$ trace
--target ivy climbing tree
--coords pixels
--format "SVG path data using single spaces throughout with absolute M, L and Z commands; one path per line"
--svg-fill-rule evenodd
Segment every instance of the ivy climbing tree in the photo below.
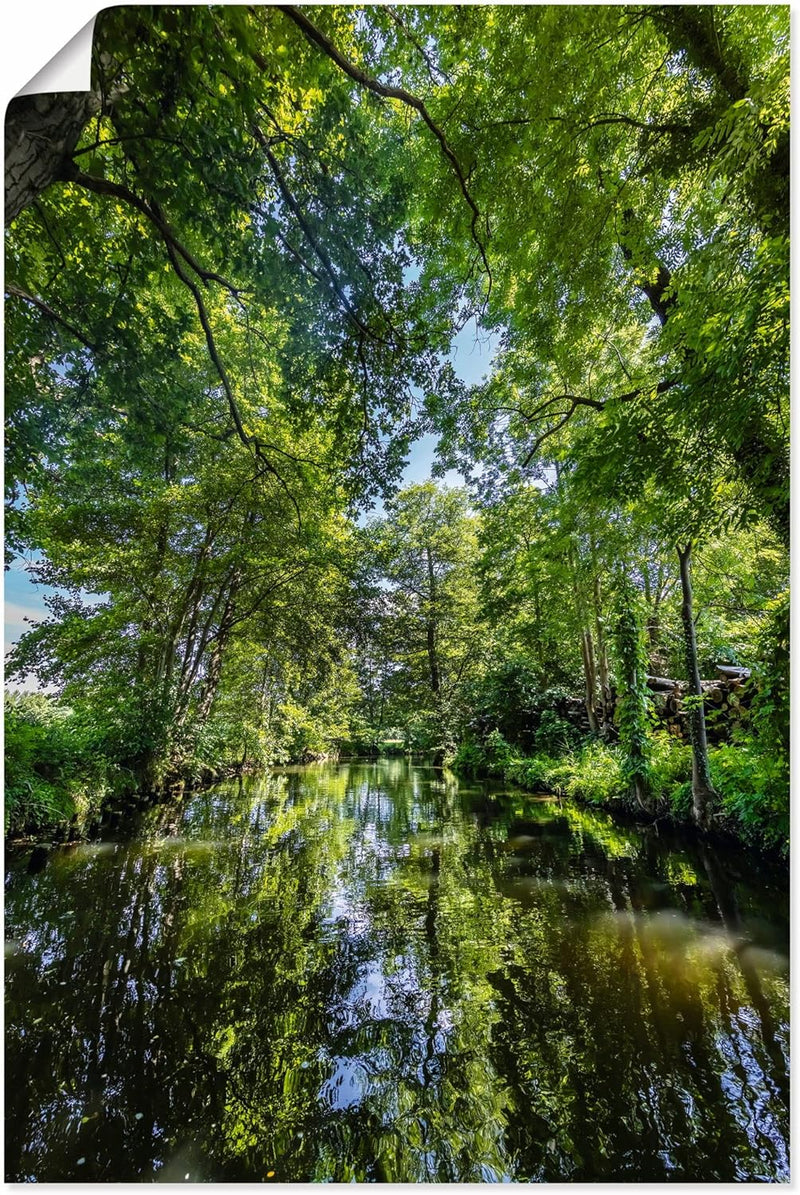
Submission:
M 643 599 L 626 574 L 620 572 L 616 578 L 616 611 L 614 640 L 617 677 L 620 695 L 618 721 L 620 743 L 624 753 L 624 776 L 632 788 L 636 800 L 643 809 L 649 808 L 650 787 L 651 695 L 647 684 L 648 662 L 644 621 L 645 613 Z

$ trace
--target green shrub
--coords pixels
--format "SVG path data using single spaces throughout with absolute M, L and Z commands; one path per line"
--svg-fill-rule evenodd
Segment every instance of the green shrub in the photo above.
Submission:
M 577 752 L 558 759 L 544 754 L 513 760 L 503 772 L 507 780 L 530 790 L 543 789 L 596 804 L 618 803 L 631 806 L 630 785 L 625 771 L 624 754 L 620 748 L 595 740 L 586 744 Z M 653 792 L 655 798 L 673 803 L 675 792 L 682 790 L 691 773 L 691 748 L 665 734 L 653 735 L 651 749 Z
M 576 751 L 519 756 L 497 729 L 482 742 L 473 738 L 462 741 L 452 762 L 453 770 L 473 775 L 494 774 L 529 791 L 546 791 L 592 803 L 637 809 L 623 748 L 592 739 Z M 767 751 L 756 739 L 743 743 L 719 746 L 709 752 L 711 776 L 721 800 L 717 821 L 753 844 L 771 849 L 787 850 L 789 827 L 789 798 L 786 759 L 780 750 Z M 647 748 L 648 776 L 653 812 L 667 812 L 682 820 L 691 820 L 692 747 L 662 731 L 650 735 Z M 547 723 L 557 743 L 557 715 Z
M 5 832 L 27 829 L 34 831 L 69 821 L 77 809 L 66 786 L 59 788 L 33 774 L 21 780 L 17 778 L 6 784 L 4 827 Z
M 666 800 L 672 803 L 673 794 L 686 782 L 691 782 L 692 760 L 691 746 L 661 730 L 652 736 L 650 752 L 650 779 L 652 796 L 657 800 Z
M 532 791 L 550 791 L 552 787 L 551 777 L 558 765 L 557 761 L 547 756 L 533 756 L 515 760 L 509 764 L 505 771 L 504 776 L 507 781 L 518 784 L 522 787 Z
M 629 786 L 622 753 L 619 749 L 599 742 L 594 742 L 587 745 L 570 765 L 565 785 L 567 795 L 580 798 L 592 803 L 605 803 L 623 798 Z
M 790 611 L 789 591 L 787 590 L 767 605 L 765 612 L 766 617 L 757 639 L 759 662 L 753 670 L 753 679 L 755 690 L 752 706 L 752 728 L 762 748 L 782 763 L 788 784 L 790 719 L 789 707 L 790 691 L 789 623 Z
M 496 728 L 508 742 L 515 744 L 525 754 L 543 749 L 534 741 L 534 730 L 542 713 L 562 707 L 572 691 L 573 677 L 555 675 L 555 679 L 564 683 L 554 686 L 552 673 L 555 660 L 551 664 L 549 687 L 543 687 L 541 671 L 522 656 L 500 662 L 486 675 L 474 681 L 469 688 L 467 701 L 470 712 L 469 723 L 471 731 L 480 738 L 486 737 L 491 729 Z
M 692 817 L 692 781 L 687 779 L 665 794 L 670 813 L 678 820 L 690 821 Z
M 446 762 L 455 771 L 470 776 L 480 775 L 486 768 L 487 763 L 485 750 L 482 744 L 473 738 L 466 738 L 459 744 L 454 755 Z
M 493 773 L 502 775 L 509 766 L 513 763 L 517 756 L 514 750 L 499 730 L 492 730 L 486 738 L 484 750 L 488 769 Z
M 132 777 L 114 765 L 96 748 L 91 727 L 70 708 L 43 694 L 10 693 L 5 698 L 5 783 L 4 828 L 6 833 L 57 827 L 74 821 L 80 824 L 98 811 L 104 798 L 111 792 L 133 788 Z
M 567 720 L 559 715 L 555 710 L 544 710 L 540 716 L 539 725 L 534 735 L 535 753 L 557 757 L 571 751 L 579 744 L 580 735 L 576 728 Z
M 448 757 L 448 765 L 458 772 L 473 776 L 488 775 L 504 776 L 516 761 L 517 755 L 499 730 L 495 729 L 489 733 L 483 743 L 471 737 L 463 740 L 453 755 Z
M 760 751 L 754 743 L 740 745 L 722 745 L 708 753 L 712 779 L 722 801 L 722 813 L 732 820 L 734 828 L 748 840 L 772 849 L 788 850 L 789 824 L 789 790 L 783 760 Z

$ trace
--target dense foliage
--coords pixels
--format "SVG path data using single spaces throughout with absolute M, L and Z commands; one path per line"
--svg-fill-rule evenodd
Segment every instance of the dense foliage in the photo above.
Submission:
M 53 685 L 57 698 L 8 701 L 9 819 L 15 829 L 73 816 L 77 793 L 161 789 L 172 779 L 342 751 L 413 748 L 581 796 L 724 823 L 778 846 L 788 830 L 788 464 L 788 18 L 781 7 L 485 6 L 404 7 L 109 8 L 97 21 L 92 95 L 14 101 L 7 117 L 7 521 L 9 554 L 51 590 L 50 615 L 14 648 L 9 675 Z M 704 684 L 722 665 L 751 671 L 735 717 L 714 734 L 706 727 Z M 411 445 L 429 430 L 439 434 L 438 471 L 458 467 L 466 486 L 399 485 Z M 489 376 L 468 385 L 449 356 L 453 336 L 470 320 L 494 338 Z M 682 741 L 655 729 L 648 675 L 686 681 Z

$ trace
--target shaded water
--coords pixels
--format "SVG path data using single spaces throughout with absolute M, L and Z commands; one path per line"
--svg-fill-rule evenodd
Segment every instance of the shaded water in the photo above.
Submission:
M 26 871 L 29 853 L 8 863 L 6 895 L 7 1180 L 371 1181 L 770 1180 L 787 1179 L 787 889 L 780 872 L 639 828 L 626 828 L 584 808 L 459 783 L 445 772 L 396 761 L 290 770 L 261 781 L 228 785 L 141 816 L 134 839 L 63 848 L 36 874 Z

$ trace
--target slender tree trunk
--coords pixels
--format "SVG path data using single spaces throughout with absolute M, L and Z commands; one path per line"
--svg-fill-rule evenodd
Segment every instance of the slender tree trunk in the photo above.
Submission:
M 701 827 L 707 827 L 709 823 L 711 802 L 716 796 L 710 776 L 705 716 L 701 680 L 698 662 L 693 607 L 693 598 L 691 580 L 691 563 L 692 543 L 683 548 L 677 548 L 680 565 L 680 575 L 682 594 L 682 619 L 687 676 L 690 694 L 697 699 L 689 713 L 688 720 L 693 757 L 692 778 L 692 811 L 695 822 Z
M 379 734 L 383 732 L 384 726 L 384 716 L 386 697 L 386 669 L 385 662 L 379 690 L 380 701 L 376 729 Z
M 585 684 L 584 702 L 591 731 L 595 733 L 599 732 L 599 724 L 596 705 L 596 675 L 594 657 L 594 647 L 590 630 L 586 627 L 581 633 L 581 650 L 584 670 Z
M 656 579 L 655 589 L 648 598 L 649 613 L 647 623 L 647 631 L 651 655 L 657 653 L 659 649 L 661 636 L 660 608 L 664 593 L 664 570 L 663 565 L 659 563 Z
M 273 700 L 276 678 L 272 671 L 271 659 L 265 659 L 261 693 L 261 724 L 265 735 L 270 735 L 272 725 L 274 700 Z
M 612 708 L 608 654 L 602 618 L 602 598 L 600 573 L 597 564 L 594 537 L 592 537 L 591 544 L 593 566 L 595 570 L 593 589 L 593 605 L 597 667 L 597 676 L 599 687 L 599 718 L 602 732 L 605 736 L 608 732 Z
M 581 635 L 581 651 L 585 683 L 584 702 L 591 732 L 596 733 L 600 730 L 597 714 L 597 678 L 595 662 L 594 646 L 588 617 L 578 582 L 577 568 L 574 551 L 570 548 L 568 558 L 572 580 L 575 608 L 582 626 Z
M 619 714 L 619 734 L 620 744 L 625 754 L 625 769 L 639 806 L 650 813 L 652 807 L 649 761 L 650 757 L 650 738 L 649 727 L 650 703 L 645 681 L 647 665 L 644 639 L 643 616 L 639 594 L 630 579 L 621 570 L 616 581 L 617 599 L 616 640 L 617 674 L 621 700 Z
M 437 618 L 436 605 L 436 581 L 431 550 L 428 545 L 426 552 L 429 588 L 429 596 L 427 620 L 427 649 L 429 662 L 430 684 L 431 690 L 434 694 L 438 694 L 440 687 L 440 677 L 436 639 L 436 622 Z
M 538 665 L 543 673 L 545 669 L 545 656 L 544 645 L 542 637 L 542 610 L 540 592 L 538 579 L 534 579 L 533 598 L 533 604 L 535 624 L 534 643 L 536 657 Z
M 211 652 L 198 708 L 198 722 L 203 723 L 210 715 L 221 677 L 223 660 L 236 610 L 236 599 L 240 585 L 240 575 L 236 574 L 231 584 L 217 634 Z

